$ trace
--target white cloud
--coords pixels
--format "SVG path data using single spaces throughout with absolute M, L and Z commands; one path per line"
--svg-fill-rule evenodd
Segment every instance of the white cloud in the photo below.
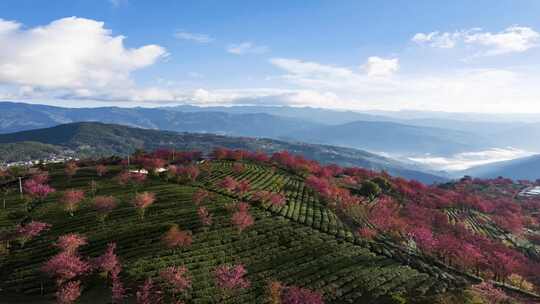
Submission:
M 442 157 L 422 157 L 410 158 L 408 159 L 422 164 L 436 170 L 455 171 L 465 170 L 472 167 L 491 163 L 510 160 L 532 155 L 535 153 L 509 147 L 507 148 L 495 148 L 490 150 L 459 153 L 448 158 Z
M 540 39 L 540 33 L 539 33 L 528 27 L 512 26 L 499 33 L 481 32 L 475 33 L 465 36 L 465 43 L 473 44 L 477 44 L 490 48 L 484 53 L 487 55 L 495 55 L 518 52 L 523 52 L 537 46 Z
M 243 43 L 234 44 L 230 44 L 226 49 L 226 51 L 232 54 L 240 55 L 247 54 L 261 54 L 266 53 L 270 50 L 267 46 L 263 46 L 257 45 L 251 42 L 241 42 Z
M 524 52 L 534 47 L 538 46 L 540 39 L 540 34 L 530 27 L 516 26 L 511 26 L 498 33 L 485 32 L 478 28 L 453 32 L 444 32 L 418 33 L 413 36 L 412 41 L 422 45 L 426 45 L 437 48 L 454 48 L 459 44 L 476 46 L 480 49 L 477 55 L 488 56 L 512 53 L 519 53 Z
M 23 28 L 21 24 L 7 21 L 0 21 L 0 83 L 56 89 L 83 89 L 88 90 L 109 88 L 128 87 L 133 85 L 130 75 L 133 71 L 152 65 L 159 59 L 167 55 L 166 50 L 158 45 L 147 45 L 137 48 L 125 48 L 123 36 L 113 36 L 110 30 L 103 27 L 105 23 L 83 18 L 70 17 L 57 20 L 47 25 L 27 29 Z
M 399 58 L 385 59 L 377 56 L 373 56 L 368 58 L 367 63 L 363 67 L 367 73 L 368 76 L 377 77 L 387 77 L 392 75 L 398 71 L 399 67 Z
M 207 34 L 193 33 L 181 30 L 175 33 L 174 36 L 178 39 L 184 40 L 193 41 L 197 43 L 206 44 L 213 42 L 215 40 Z
M 285 72 L 279 79 L 297 85 L 303 89 L 317 92 L 321 95 L 334 94 L 340 102 L 336 103 L 334 99 L 328 99 L 324 107 L 338 107 L 362 110 L 376 109 L 393 110 L 406 109 L 448 111 L 469 112 L 540 112 L 537 98 L 540 94 L 540 88 L 537 84 L 540 80 L 540 72 L 532 70 L 495 68 L 489 69 L 453 69 L 437 72 L 419 74 L 402 72 L 391 77 L 370 77 L 364 67 L 363 73 L 344 67 L 340 67 L 293 59 L 280 58 L 269 61 L 274 65 Z
M 463 33 L 459 32 L 450 33 L 448 32 L 443 33 L 437 32 L 433 32 L 429 33 L 419 33 L 415 34 L 412 40 L 419 44 L 426 44 L 432 47 L 441 48 L 453 48 L 461 37 Z
M 346 68 L 336 67 L 313 62 L 304 61 L 297 59 L 278 58 L 274 58 L 269 60 L 272 64 L 285 70 L 290 72 L 291 76 L 298 77 L 313 77 L 323 78 L 327 77 L 334 78 L 348 78 L 354 76 L 353 72 Z

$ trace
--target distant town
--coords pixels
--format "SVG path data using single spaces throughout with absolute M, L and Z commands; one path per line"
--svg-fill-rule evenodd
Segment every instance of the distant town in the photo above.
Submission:
M 51 156 L 51 157 L 43 159 L 38 159 L 21 161 L 11 162 L 0 163 L 0 168 L 19 167 L 30 167 L 41 164 L 45 164 L 62 163 L 72 160 L 74 160 L 78 161 L 80 159 L 70 156 Z

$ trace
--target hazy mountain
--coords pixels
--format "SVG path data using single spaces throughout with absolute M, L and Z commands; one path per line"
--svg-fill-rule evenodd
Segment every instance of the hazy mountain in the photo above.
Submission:
M 412 155 L 435 154 L 448 155 L 454 153 L 492 147 L 488 139 L 474 133 L 427 126 L 415 126 L 413 121 L 408 124 L 396 123 L 397 119 L 353 112 L 310 108 L 247 106 L 229 107 L 213 107 L 207 108 L 191 106 L 160 108 L 122 108 L 114 107 L 92 108 L 66 108 L 15 103 L 0 103 L 0 133 L 6 133 L 53 126 L 65 123 L 88 121 L 119 124 L 141 128 L 204 133 L 212 133 L 236 136 L 265 137 L 271 138 L 330 144 L 389 153 L 400 153 Z M 448 127 L 457 123 L 447 123 Z
M 0 133 L 7 133 L 54 126 L 60 124 L 85 121 L 93 121 L 107 123 L 113 123 L 150 129 L 193 132 L 206 132 L 233 135 L 277 138 L 290 133 L 320 126 L 314 123 L 285 117 L 280 117 L 264 113 L 233 114 L 229 113 L 212 111 L 196 112 L 182 112 L 156 108 L 123 108 L 113 107 L 91 108 L 67 108 L 39 105 L 34 105 L 18 103 L 0 103 Z
M 80 156 L 102 156 L 115 154 L 124 155 L 138 149 L 153 150 L 159 148 L 173 148 L 185 150 L 195 149 L 208 152 L 217 147 L 224 147 L 236 149 L 261 150 L 270 153 L 283 150 L 298 154 L 326 163 L 335 163 L 345 166 L 356 166 L 378 170 L 386 170 L 390 173 L 412 179 L 416 179 L 429 183 L 436 181 L 443 181 L 444 178 L 415 170 L 406 164 L 367 152 L 354 149 L 312 144 L 265 139 L 223 136 L 211 134 L 180 133 L 127 127 L 119 125 L 96 123 L 72 123 L 49 128 L 0 135 L 0 144 L 8 144 L 20 142 L 37 142 L 73 150 Z
M 376 122 L 358 121 L 341 125 L 320 127 L 306 132 L 295 134 L 296 137 L 305 141 L 319 143 L 360 148 L 372 151 L 383 151 L 389 153 L 416 154 L 423 154 L 428 153 L 442 155 L 449 155 L 461 152 L 484 148 L 490 145 L 483 137 L 473 134 L 459 131 L 427 127 L 421 127 L 390 122 Z
M 514 127 L 510 129 L 504 131 L 497 134 L 496 137 L 500 139 L 503 139 L 506 144 L 510 146 L 513 146 L 532 151 L 540 152 L 540 123 L 531 123 Z
M 527 157 L 521 158 L 508 161 L 498 162 L 474 167 L 461 172 L 461 175 L 469 175 L 474 177 L 487 178 L 495 178 L 501 176 L 514 179 L 514 180 L 521 179 L 535 180 L 540 178 L 540 154 Z
M 264 113 L 278 116 L 298 119 L 321 124 L 336 125 L 357 121 L 392 121 L 396 119 L 386 116 L 369 114 L 351 111 L 345 111 L 308 107 L 269 106 L 229 106 L 201 107 L 189 105 L 181 105 L 183 106 L 167 107 L 166 109 L 185 112 L 200 112 L 213 111 L 224 112 L 234 114 L 245 114 Z

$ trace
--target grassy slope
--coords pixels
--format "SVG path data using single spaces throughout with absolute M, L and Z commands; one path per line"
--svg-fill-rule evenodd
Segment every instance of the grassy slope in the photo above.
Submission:
M 132 282 L 139 281 L 169 265 L 186 265 L 193 277 L 193 303 L 209 303 L 215 292 L 211 275 L 214 268 L 221 263 L 245 263 L 253 286 L 230 303 L 262 303 L 267 280 L 275 280 L 316 289 L 323 292 L 328 303 L 383 303 L 388 294 L 403 292 L 416 297 L 424 293 L 433 295 L 452 285 L 451 280 L 433 276 L 400 264 L 394 260 L 374 253 L 354 242 L 354 237 L 332 212 L 317 200 L 298 178 L 282 173 L 274 173 L 262 166 L 250 164 L 248 170 L 236 178 L 251 180 L 253 188 L 270 189 L 275 186 L 274 180 L 281 179 L 285 185 L 283 189 L 288 199 L 287 205 L 279 210 L 253 206 L 252 213 L 256 218 L 256 224 L 239 236 L 231 225 L 229 212 L 223 207 L 233 199 L 226 196 L 219 196 L 207 206 L 214 215 L 214 226 L 208 231 L 204 231 L 198 220 L 195 206 L 191 201 L 192 194 L 199 186 L 217 190 L 211 184 L 226 175 L 232 175 L 230 163 L 215 163 L 212 175 L 193 185 L 183 186 L 155 179 L 147 183 L 142 190 L 155 192 L 159 200 L 149 209 L 145 221 L 138 220 L 134 209 L 128 203 L 133 194 L 131 189 L 120 187 L 110 180 L 115 171 L 100 181 L 98 195 L 115 195 L 123 202 L 112 214 L 104 226 L 100 227 L 95 213 L 87 204 L 72 217 L 62 211 L 54 195 L 32 213 L 31 217 L 53 224 L 53 229 L 21 249 L 14 250 L 7 259 L 0 260 L 0 289 L 22 293 L 39 293 L 41 281 L 45 283 L 45 290 L 51 291 L 52 283 L 38 270 L 45 260 L 56 252 L 51 243 L 60 235 L 71 232 L 84 233 L 89 239 L 89 244 L 81 249 L 84 255 L 96 256 L 103 252 L 108 241 L 118 242 L 118 252 L 124 264 L 123 277 Z M 173 252 L 164 248 L 158 240 L 173 222 L 194 232 L 193 247 L 183 252 Z M 61 191 L 68 187 L 88 189 L 88 182 L 96 176 L 90 168 L 81 169 L 69 186 L 60 170 L 52 172 L 52 185 Z M 0 209 L 0 227 L 13 224 L 17 218 L 13 215 L 23 207 L 11 196 L 7 210 Z M 88 290 L 87 296 L 100 287 L 104 283 L 99 283 Z

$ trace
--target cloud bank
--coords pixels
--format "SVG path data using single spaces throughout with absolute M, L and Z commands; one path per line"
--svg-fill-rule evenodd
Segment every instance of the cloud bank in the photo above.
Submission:
M 136 48 L 125 48 L 123 36 L 113 36 L 111 31 L 105 28 L 103 23 L 83 18 L 70 17 L 57 20 L 47 25 L 28 29 L 24 29 L 21 24 L 11 21 L 0 20 L 0 83 L 19 85 L 44 89 L 68 89 L 83 95 L 88 94 L 95 89 L 116 88 L 128 87 L 132 85 L 130 74 L 134 71 L 151 65 L 161 58 L 167 56 L 167 52 L 163 47 L 156 45 L 147 45 Z
M 413 36 L 412 41 L 422 45 L 438 48 L 453 48 L 460 44 L 477 46 L 484 49 L 476 55 L 492 56 L 513 53 L 521 53 L 538 46 L 540 41 L 540 33 L 529 27 L 517 26 L 511 26 L 497 33 L 485 32 L 478 28 L 453 32 L 442 32 L 418 33 Z
M 532 155 L 535 153 L 513 148 L 496 148 L 491 150 L 481 151 L 460 153 L 448 158 L 442 157 L 424 157 L 410 158 L 408 159 L 422 164 L 437 170 L 456 171 L 465 170 L 475 166 L 483 165 L 496 162 L 511 160 Z

